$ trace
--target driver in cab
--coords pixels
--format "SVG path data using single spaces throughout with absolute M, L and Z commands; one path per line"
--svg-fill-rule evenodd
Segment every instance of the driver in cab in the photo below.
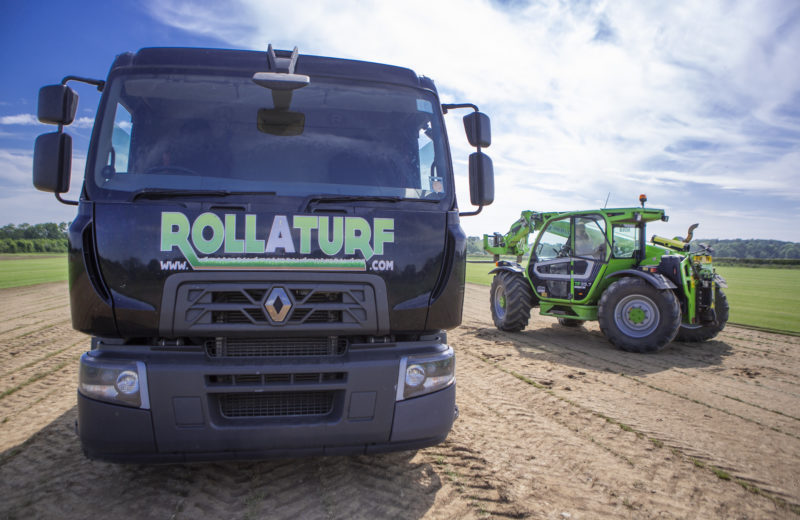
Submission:
M 576 224 L 575 235 L 575 255 L 581 257 L 590 257 L 598 259 L 604 258 L 605 254 L 605 241 L 600 233 L 595 233 L 589 234 L 586 229 L 585 223 L 581 222 Z

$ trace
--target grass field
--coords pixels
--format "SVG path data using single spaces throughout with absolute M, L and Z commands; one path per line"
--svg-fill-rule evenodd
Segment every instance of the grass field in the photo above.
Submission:
M 800 269 L 751 268 L 741 267 L 718 267 L 716 271 L 726 279 L 729 287 L 725 290 L 731 309 L 729 322 L 781 331 L 800 333 Z M 466 280 L 470 283 L 490 285 L 492 276 L 487 274 L 494 266 L 490 263 L 468 263 L 467 268 Z M 484 261 L 487 257 L 472 257 L 469 261 Z M 489 309 L 487 301 L 487 313 Z
M 23 254 L 19 255 L 9 254 L 0 255 L 0 289 L 67 280 L 67 262 L 65 254 L 54 255 L 50 254 Z
M 729 287 L 725 291 L 731 308 L 730 322 L 738 323 L 771 329 L 790 331 L 800 333 L 800 269 L 776 269 L 733 267 L 719 267 L 716 271 L 726 279 Z

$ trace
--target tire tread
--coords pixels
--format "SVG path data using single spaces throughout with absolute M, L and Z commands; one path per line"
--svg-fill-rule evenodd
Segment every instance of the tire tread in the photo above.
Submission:
M 681 323 L 681 312 L 679 303 L 674 293 L 668 290 L 659 290 L 650 285 L 647 281 L 637 277 L 624 277 L 610 285 L 604 292 L 599 302 L 598 309 L 598 319 L 601 330 L 610 342 L 621 349 L 631 352 L 644 353 L 656 352 L 662 349 L 675 338 Z M 615 304 L 619 299 L 633 293 L 643 294 L 652 297 L 658 306 L 662 321 L 652 335 L 644 338 L 631 338 L 620 331 L 614 323 Z
M 531 288 L 524 276 L 506 271 L 499 271 L 495 276 L 492 282 L 490 297 L 490 305 L 493 322 L 497 328 L 504 331 L 517 332 L 523 330 L 528 324 L 530 317 L 530 312 L 533 305 L 533 293 Z M 503 318 L 498 317 L 495 312 L 494 300 L 496 289 L 499 284 L 503 285 L 506 303 L 506 312 Z

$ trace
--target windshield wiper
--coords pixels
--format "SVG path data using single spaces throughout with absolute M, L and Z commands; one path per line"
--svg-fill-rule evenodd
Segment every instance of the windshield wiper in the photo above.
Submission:
M 359 201 L 393 202 L 408 201 L 439 202 L 440 199 L 424 199 L 408 198 L 397 196 L 365 195 L 349 195 L 327 194 L 316 194 L 306 197 L 300 207 L 302 211 L 308 211 L 312 204 Z
M 154 200 L 181 197 L 225 197 L 235 195 L 268 195 L 273 196 L 277 193 L 268 191 L 260 192 L 239 191 L 217 190 L 197 190 L 175 189 L 149 188 L 144 188 L 134 194 L 132 201 L 142 198 Z

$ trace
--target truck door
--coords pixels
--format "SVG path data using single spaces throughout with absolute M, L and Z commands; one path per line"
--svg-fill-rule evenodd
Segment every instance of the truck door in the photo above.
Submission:
M 541 298 L 552 298 L 579 301 L 585 299 L 602 266 L 606 261 L 608 252 L 605 221 L 601 215 L 582 215 L 571 217 L 565 217 L 551 222 L 544 228 L 532 250 L 532 257 L 529 266 L 529 275 L 533 283 L 534 289 Z

